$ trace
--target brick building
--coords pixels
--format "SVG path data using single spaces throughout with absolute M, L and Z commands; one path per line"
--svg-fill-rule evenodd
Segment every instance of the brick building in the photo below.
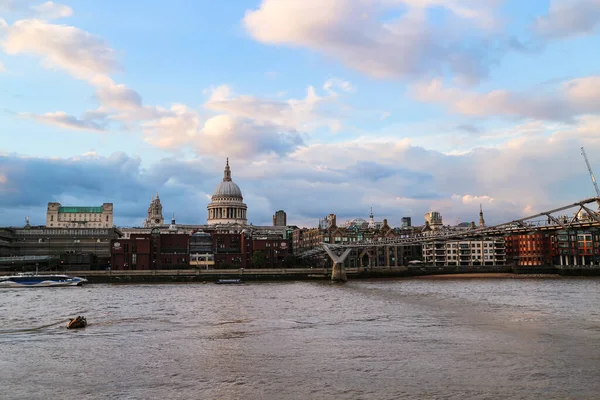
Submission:
M 185 269 L 189 268 L 189 244 L 190 236 L 186 234 L 162 234 L 156 229 L 150 234 L 133 234 L 127 239 L 116 239 L 111 242 L 111 265 L 114 270 L 136 270 L 159 269 Z
M 262 268 L 280 268 L 286 265 L 286 257 L 292 253 L 290 240 L 282 239 L 281 237 L 271 236 L 260 236 L 251 238 L 251 247 L 252 255 L 257 257 L 253 257 L 253 267 L 259 267 L 257 264 L 263 263 Z M 261 252 L 264 257 L 264 262 L 261 261 L 261 257 L 259 255 Z
M 545 266 L 552 265 L 553 247 L 552 234 L 547 232 L 511 235 L 505 237 L 507 263 L 511 265 L 522 266 Z
M 600 228 L 586 228 L 582 229 L 559 230 L 552 236 L 553 246 L 552 253 L 554 265 L 600 265 Z

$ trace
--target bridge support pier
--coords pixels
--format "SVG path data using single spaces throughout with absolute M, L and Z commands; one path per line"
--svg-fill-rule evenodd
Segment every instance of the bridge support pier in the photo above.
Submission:
M 344 253 L 340 257 L 336 254 L 325 244 L 323 244 L 323 247 L 333 262 L 333 264 L 331 280 L 335 282 L 347 282 L 347 277 L 344 268 L 344 262 L 352 250 L 353 249 L 346 249 Z

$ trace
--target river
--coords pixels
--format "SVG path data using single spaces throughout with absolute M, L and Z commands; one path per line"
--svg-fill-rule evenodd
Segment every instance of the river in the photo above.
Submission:
M 3 289 L 0 293 L 0 380 L 3 399 L 59 398 L 64 399 L 509 399 L 597 399 L 600 394 L 600 278 L 428 279 L 407 279 L 351 281 L 345 284 L 318 282 L 250 283 L 239 285 L 193 284 L 123 285 L 90 285 L 74 288 Z M 84 314 L 90 324 L 83 330 L 66 330 L 66 318 Z

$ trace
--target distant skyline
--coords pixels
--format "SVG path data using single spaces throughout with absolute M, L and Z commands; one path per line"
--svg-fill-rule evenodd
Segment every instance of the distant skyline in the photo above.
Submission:
M 114 203 L 116 225 L 141 226 L 153 194 L 159 191 L 166 221 L 175 213 L 178 223 L 204 224 L 212 192 L 221 180 L 226 157 L 230 159 L 233 180 L 241 187 L 248 210 L 248 223 L 270 226 L 275 210 L 286 210 L 288 225 L 316 226 L 319 218 L 335 212 L 339 223 L 358 217 L 367 219 L 372 206 L 375 218 L 399 227 L 402 216 L 411 216 L 414 224 L 421 224 L 426 211 L 439 210 L 446 224 L 477 221 L 481 203 L 487 224 L 496 224 L 596 195 L 579 147 L 585 146 L 593 170 L 600 175 L 600 39 L 600 0 L 324 0 L 150 1 L 107 0 L 103 2 L 0 0 L 0 226 L 24 224 L 27 215 L 35 225 L 44 224 L 47 203 L 56 201 L 68 206 Z

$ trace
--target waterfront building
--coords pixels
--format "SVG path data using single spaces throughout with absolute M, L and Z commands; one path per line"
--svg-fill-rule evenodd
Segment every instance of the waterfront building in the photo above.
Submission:
M 101 206 L 63 206 L 57 202 L 49 202 L 47 208 L 46 227 L 53 228 L 109 228 L 113 227 L 113 203 L 105 203 Z
M 267 232 L 252 234 L 249 230 L 245 230 L 243 233 L 250 241 L 251 263 L 254 268 L 276 268 L 289 267 L 293 266 L 291 240 L 282 238 L 278 235 Z
M 12 267 L 17 268 L 26 267 L 30 269 L 37 267 L 44 268 L 54 268 L 58 267 L 76 269 L 104 269 L 109 266 L 110 258 L 110 241 L 121 236 L 119 229 L 113 228 L 61 228 L 29 227 L 27 228 L 9 228 L 0 230 L 0 238 L 8 245 L 0 247 L 1 264 L 6 268 Z
M 494 239 L 450 240 L 445 241 L 443 240 L 427 242 L 422 244 L 423 260 L 425 264 L 437 266 L 494 266 L 505 265 L 506 261 L 506 250 L 504 238 L 494 238 Z
M 111 242 L 111 268 L 117 270 L 180 269 L 185 269 L 189 268 L 189 242 L 190 236 L 186 234 L 162 234 L 158 228 L 154 228 L 150 234 L 132 234 L 129 239 L 113 239 Z
M 209 269 L 214 267 L 215 261 L 214 259 L 213 242 L 211 234 L 200 230 L 194 233 L 190 237 L 190 267 L 202 269 Z
M 278 210 L 273 216 L 273 226 L 286 226 L 287 224 L 287 218 L 286 213 L 282 210 Z
M 163 208 L 160 200 L 158 192 L 156 192 L 156 197 L 153 196 L 150 204 L 148 210 L 147 218 L 144 221 L 144 227 L 149 228 L 160 226 L 164 225 L 164 220 L 162 212 Z
M 3 257 L 12 255 L 12 252 L 14 236 L 13 229 L 5 228 L 0 228 L 0 257 Z
M 516 266 L 547 266 L 552 265 L 553 247 L 552 233 L 546 232 L 536 232 L 538 233 L 519 234 L 509 235 L 505 237 L 506 249 L 506 258 L 508 264 Z
M 552 248 L 554 265 L 600 265 L 600 228 L 585 228 L 581 229 L 576 229 L 560 230 L 556 231 L 552 238 L 553 245 Z
M 207 206 L 208 212 L 208 216 L 207 221 L 209 225 L 228 224 L 247 225 L 247 216 L 246 218 L 247 207 L 243 200 L 242 193 L 238 185 L 234 183 L 231 177 L 231 170 L 227 159 L 222 182 L 216 188 L 211 199 L 211 203 Z

